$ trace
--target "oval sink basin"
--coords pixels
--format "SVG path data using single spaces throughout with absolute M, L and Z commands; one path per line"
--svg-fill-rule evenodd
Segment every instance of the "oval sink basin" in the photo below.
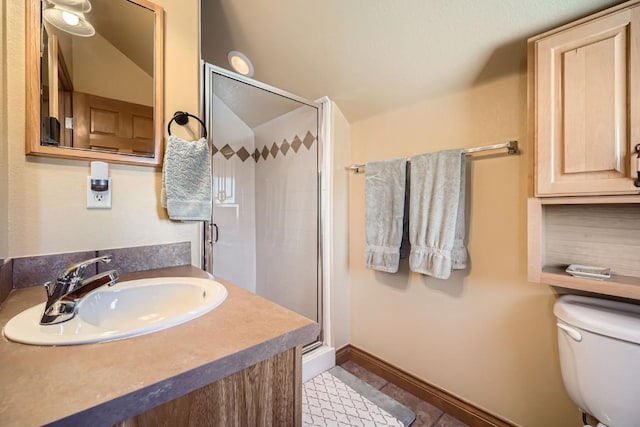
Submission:
M 146 334 L 175 326 L 196 318 L 212 310 L 223 302 L 227 296 L 227 290 L 221 283 L 207 279 L 183 277 L 165 277 L 120 282 L 113 286 L 100 288 L 90 293 L 78 303 L 76 316 L 65 322 L 52 325 L 40 325 L 40 319 L 44 309 L 45 303 L 34 306 L 16 315 L 4 326 L 3 333 L 8 339 L 21 343 L 37 345 L 70 345 L 100 342 L 126 338 Z

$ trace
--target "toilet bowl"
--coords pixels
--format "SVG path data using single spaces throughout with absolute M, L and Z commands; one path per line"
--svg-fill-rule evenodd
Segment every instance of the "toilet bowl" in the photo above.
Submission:
M 627 303 L 580 296 L 567 295 L 559 298 L 554 305 L 554 313 L 557 318 L 560 365 L 565 386 L 571 399 L 585 412 L 597 418 L 599 422 L 608 427 L 640 427 L 640 306 Z

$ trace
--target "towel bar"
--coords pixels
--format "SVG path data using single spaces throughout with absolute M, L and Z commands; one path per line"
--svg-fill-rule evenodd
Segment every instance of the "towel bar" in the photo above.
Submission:
M 464 154 L 468 154 L 492 150 L 502 149 L 507 148 L 507 155 L 512 155 L 519 154 L 518 143 L 517 139 L 503 143 L 495 144 L 491 145 L 476 147 L 465 149 L 462 150 Z M 354 164 L 349 166 L 345 167 L 346 170 L 351 171 L 358 174 L 364 172 L 366 164 Z M 410 158 L 406 160 L 410 163 Z

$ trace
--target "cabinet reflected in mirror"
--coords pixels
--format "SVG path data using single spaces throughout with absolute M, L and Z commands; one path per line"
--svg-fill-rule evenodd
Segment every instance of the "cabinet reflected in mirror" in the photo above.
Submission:
M 27 154 L 66 158 L 95 159 L 112 162 L 158 166 L 162 160 L 163 112 L 162 94 L 163 80 L 163 9 L 146 0 L 44 0 L 28 0 L 27 62 Z

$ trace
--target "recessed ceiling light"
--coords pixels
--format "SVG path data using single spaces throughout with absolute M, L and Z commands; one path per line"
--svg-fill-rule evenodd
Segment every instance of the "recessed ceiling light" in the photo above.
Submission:
M 230 51 L 228 54 L 228 60 L 233 69 L 240 74 L 250 77 L 252 77 L 254 73 L 254 69 L 252 63 L 246 55 L 241 52 L 237 51 Z

